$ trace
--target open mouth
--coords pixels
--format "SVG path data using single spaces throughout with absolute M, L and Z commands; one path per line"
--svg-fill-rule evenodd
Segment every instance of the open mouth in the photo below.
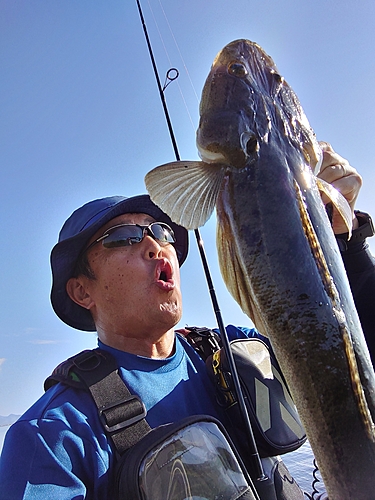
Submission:
M 162 260 L 164 261 L 159 262 L 156 273 L 157 281 L 166 283 L 170 283 L 173 281 L 172 276 L 173 273 L 171 264 L 166 260 Z
M 165 271 L 163 271 L 160 273 L 159 280 L 167 282 L 168 281 L 167 274 Z

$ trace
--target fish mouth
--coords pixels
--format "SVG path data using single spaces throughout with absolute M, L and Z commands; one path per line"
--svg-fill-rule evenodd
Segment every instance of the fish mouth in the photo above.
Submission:
M 228 138 L 227 142 L 213 141 L 204 146 L 197 141 L 197 146 L 199 155 L 204 162 L 211 163 L 217 163 L 226 164 L 238 168 L 244 168 L 258 159 L 259 155 L 259 141 L 257 135 L 251 131 L 243 131 L 235 143 Z
M 203 148 L 198 145 L 198 152 L 200 157 L 204 162 L 211 163 L 226 163 L 226 159 L 224 155 L 220 152 L 211 151 L 211 150 Z

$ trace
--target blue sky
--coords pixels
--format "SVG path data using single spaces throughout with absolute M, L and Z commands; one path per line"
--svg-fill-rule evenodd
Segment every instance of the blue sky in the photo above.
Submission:
M 143 176 L 155 166 L 175 159 L 165 122 L 136 6 L 136 0 L 0 0 L 0 157 L 2 177 L 0 184 L 1 237 L 0 340 L 0 414 L 21 413 L 41 395 L 43 380 L 59 362 L 78 351 L 96 346 L 95 335 L 74 330 L 65 325 L 54 315 L 49 302 L 50 283 L 49 255 L 62 224 L 74 209 L 91 199 L 116 194 L 131 195 L 145 192 Z M 142 5 L 161 79 L 170 67 L 179 68 L 180 76 L 166 91 L 166 97 L 182 159 L 196 159 L 195 130 L 198 123 L 198 102 L 201 90 L 214 56 L 227 43 L 238 38 L 248 38 L 257 42 L 273 57 L 281 73 L 295 90 L 319 140 L 327 140 L 362 173 L 364 183 L 357 206 L 375 216 L 374 183 L 374 120 L 375 42 L 374 35 L 375 5 L 372 0 L 353 1 L 249 0 L 143 0 Z M 192 234 L 190 255 L 182 270 L 184 305 L 184 317 L 181 324 L 216 326 L 194 240 Z M 224 288 L 217 266 L 215 239 L 215 220 L 213 216 L 202 232 L 225 323 L 251 324 Z

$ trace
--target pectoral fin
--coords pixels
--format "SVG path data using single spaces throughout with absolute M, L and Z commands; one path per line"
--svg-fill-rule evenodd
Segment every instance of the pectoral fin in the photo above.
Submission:
M 330 184 L 320 178 L 316 178 L 317 186 L 320 192 L 324 193 L 330 200 L 340 215 L 344 222 L 348 230 L 349 236 L 349 240 L 352 232 L 352 222 L 353 218 L 351 209 L 348 202 L 341 193 Z
M 176 223 L 188 229 L 196 229 L 204 224 L 208 220 L 214 209 L 221 184 L 225 174 L 225 166 L 218 164 L 210 164 L 200 161 L 176 161 L 159 166 L 148 172 L 145 178 L 146 187 L 153 202 L 161 208 Z

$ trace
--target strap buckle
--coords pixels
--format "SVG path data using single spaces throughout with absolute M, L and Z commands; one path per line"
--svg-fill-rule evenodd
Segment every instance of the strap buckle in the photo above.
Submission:
M 99 417 L 106 431 L 110 433 L 115 433 L 122 429 L 129 427 L 145 418 L 147 414 L 146 408 L 142 400 L 136 395 L 131 395 L 114 403 L 108 404 L 99 408 Z M 117 422 L 111 425 L 110 426 L 109 422 Z

